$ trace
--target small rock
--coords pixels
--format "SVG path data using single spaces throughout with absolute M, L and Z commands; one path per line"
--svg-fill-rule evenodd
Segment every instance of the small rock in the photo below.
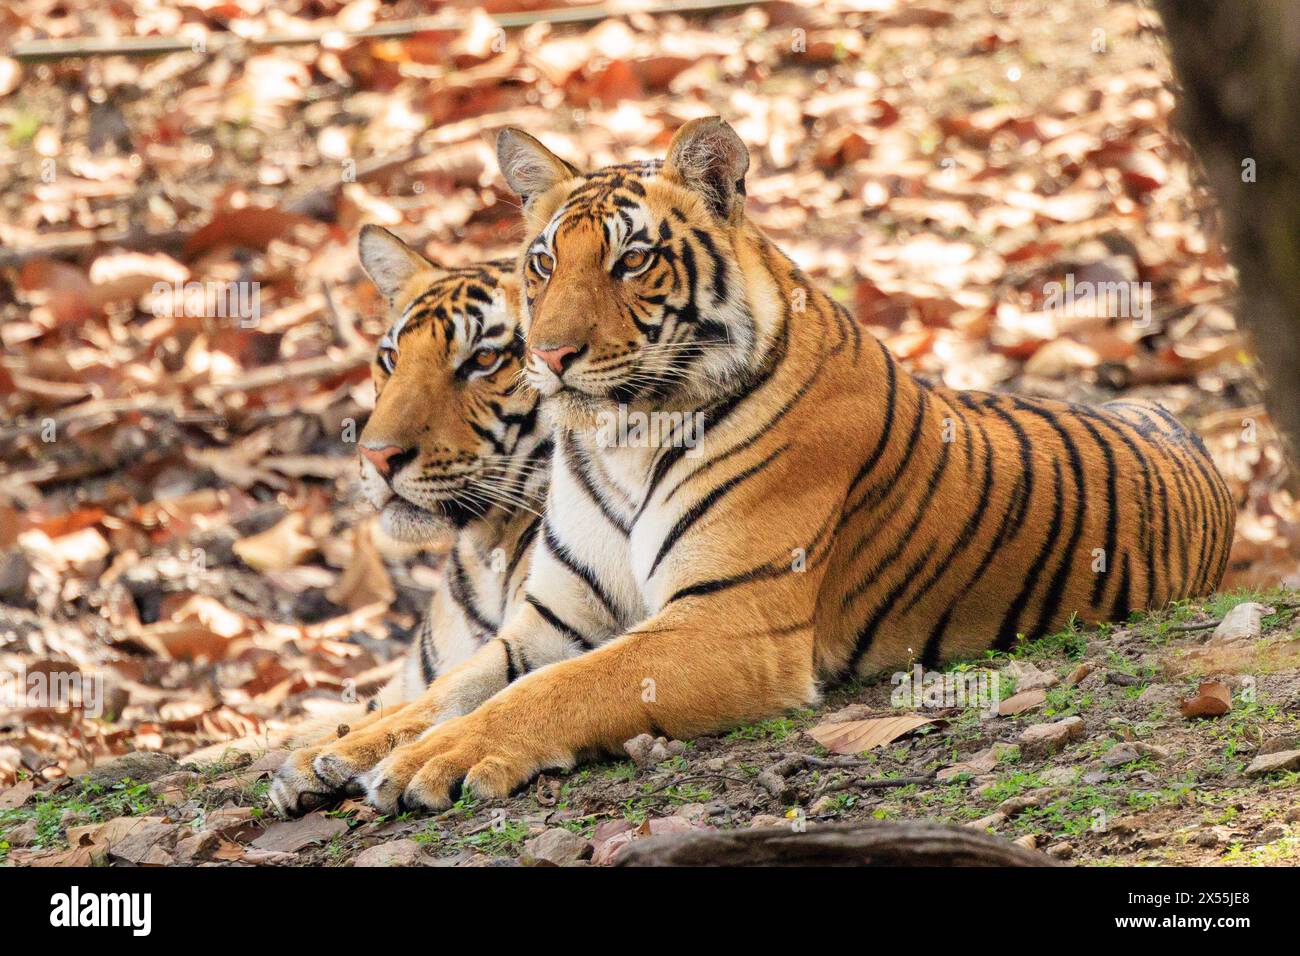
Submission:
M 1245 602 L 1231 609 L 1215 629 L 1208 643 L 1219 644 L 1254 641 L 1263 635 L 1262 617 L 1274 613 L 1274 608 L 1252 602 Z
M 1260 745 L 1258 752 L 1260 756 L 1286 751 L 1300 749 L 1300 736 L 1283 736 L 1271 738 Z
M 1115 767 L 1124 765 L 1146 757 L 1159 761 L 1167 759 L 1169 755 L 1166 749 L 1141 742 L 1128 742 L 1118 744 L 1105 752 L 1100 759 L 1101 763 L 1107 767 Z
M 1065 842 L 1061 842 L 1048 847 L 1045 852 L 1050 856 L 1056 859 L 1066 860 L 1071 858 L 1074 853 L 1074 847 L 1069 843 Z
M 826 794 L 815 801 L 811 806 L 808 812 L 814 815 L 818 815 L 831 813 L 835 808 L 837 802 L 834 794 Z
M 997 807 L 995 812 L 1001 813 L 1006 817 L 1011 817 L 1029 808 L 1042 806 L 1051 794 L 1051 788 L 1039 788 L 1005 800 Z
M 1031 663 L 1016 660 L 1009 663 L 1003 672 L 1015 679 L 1015 688 L 1017 693 L 1022 693 L 1029 690 L 1050 688 L 1060 681 L 1056 674 L 1041 670 Z
M 1278 824 L 1273 824 L 1261 830 L 1258 836 L 1259 841 L 1265 843 L 1270 843 L 1287 837 L 1287 828 Z
M 681 817 L 694 825 L 701 825 L 711 817 L 722 815 L 726 809 L 725 805 L 719 802 L 714 802 L 709 804 L 691 803 L 685 804 L 678 808 L 675 815 Z
M 1079 781 L 1085 785 L 1096 785 L 1107 781 L 1111 779 L 1111 774 L 1099 769 L 1085 772 Z
M 1177 687 L 1167 684 L 1149 684 L 1138 697 L 1138 701 L 1143 704 L 1152 707 L 1173 705 L 1181 700 L 1181 693 Z
M 362 851 L 352 858 L 352 867 L 405 867 L 419 865 L 423 862 L 423 853 L 419 845 L 412 839 L 401 839 L 378 844 Z
M 97 766 L 78 779 L 85 786 L 97 786 L 108 789 L 126 779 L 139 783 L 148 783 L 178 770 L 179 766 L 173 758 L 164 754 L 148 752 L 132 752 L 109 760 Z
M 721 772 L 726 768 L 727 762 L 725 758 L 712 758 L 704 762 L 704 768 L 709 771 L 714 772 Z
M 21 825 L 9 831 L 4 838 L 12 847 L 27 847 L 35 843 L 38 836 L 37 824 L 34 819 L 30 819 Z
M 1066 676 L 1064 683 L 1069 686 L 1076 686 L 1094 671 L 1094 664 L 1085 662 L 1079 665 Z
M 1038 838 L 1037 834 L 1026 834 L 1012 841 L 1013 843 L 1026 849 L 1033 850 L 1037 848 Z
M 551 828 L 524 843 L 524 857 L 558 866 L 570 865 L 580 860 L 589 859 L 592 855 L 592 843 L 581 835 L 563 828 Z
M 1078 775 L 1077 769 L 1072 767 L 1050 767 L 1039 776 L 1044 783 L 1054 786 L 1068 785 L 1073 783 Z
M 1246 769 L 1246 776 L 1262 776 L 1273 772 L 1300 769 L 1300 749 L 1280 751 L 1257 756 Z
M 765 828 L 785 825 L 787 821 L 780 817 L 769 814 L 759 814 L 752 818 L 749 825 L 752 828 Z
M 1115 670 L 1108 670 L 1105 678 L 1107 683 L 1119 686 L 1137 686 L 1144 682 L 1142 679 L 1134 675 L 1128 674 L 1124 672 Z
M 1220 840 L 1218 833 L 1211 829 L 1205 829 L 1196 832 L 1191 838 L 1191 842 L 1197 846 L 1206 848 L 1215 846 L 1219 844 Z
M 1033 725 L 1025 729 L 1020 736 L 1019 743 L 1022 755 L 1030 760 L 1048 756 L 1061 750 L 1071 741 L 1084 736 L 1084 723 L 1081 717 L 1073 716 L 1060 721 Z
M 1300 822 L 1300 805 L 1289 809 L 1284 816 L 1284 820 L 1289 823 L 1293 823 Z

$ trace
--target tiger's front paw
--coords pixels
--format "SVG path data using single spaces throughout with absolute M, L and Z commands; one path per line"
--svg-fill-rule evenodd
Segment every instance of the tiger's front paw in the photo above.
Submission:
M 422 738 L 395 750 L 362 779 L 369 803 L 386 814 L 403 809 L 438 811 L 448 808 L 463 791 L 481 799 L 504 798 L 544 767 L 570 768 L 575 762 L 574 755 L 548 747 L 513 728 L 513 733 L 495 726 L 489 716 L 477 711 L 430 729 Z
M 271 790 L 272 802 L 282 814 L 293 815 L 305 812 L 345 793 L 362 793 L 359 778 L 397 747 L 419 736 L 432 722 L 425 709 L 410 704 L 388 716 L 383 717 L 332 742 L 294 751 L 275 776 Z
M 292 752 L 285 761 L 273 779 L 270 790 L 271 803 L 279 814 L 286 817 L 297 816 L 318 808 L 337 798 L 339 794 L 338 788 L 320 779 L 312 768 L 312 763 L 322 747 L 304 747 Z

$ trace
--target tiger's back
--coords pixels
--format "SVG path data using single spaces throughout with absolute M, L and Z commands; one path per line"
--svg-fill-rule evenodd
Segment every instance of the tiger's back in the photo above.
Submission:
M 1088 622 L 1122 621 L 1133 611 L 1208 592 L 1219 583 L 1229 556 L 1235 512 L 1229 491 L 1200 440 L 1159 405 L 1131 402 L 1089 406 L 1012 395 L 959 391 L 927 385 L 909 375 L 876 343 L 883 416 L 846 498 L 817 609 L 819 671 L 870 673 L 914 659 L 927 666 L 994 647 L 1005 650 L 1018 638 L 1051 634 L 1075 615 Z

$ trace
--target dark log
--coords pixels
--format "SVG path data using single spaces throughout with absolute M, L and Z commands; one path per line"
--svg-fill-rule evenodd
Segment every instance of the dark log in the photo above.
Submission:
M 1268 384 L 1267 406 L 1292 464 L 1292 482 L 1296 480 L 1296 452 L 1300 447 L 1300 148 L 1300 13 L 1294 0 L 1156 0 L 1164 20 L 1181 89 L 1178 93 L 1178 120 L 1200 160 L 1224 215 L 1230 255 L 1239 272 L 1242 296 L 1238 319 L 1253 335 Z
M 932 823 L 873 822 L 817 826 L 801 833 L 787 827 L 721 831 L 699 831 L 644 838 L 630 843 L 616 859 L 619 866 L 1055 866 L 1053 859 L 978 830 Z

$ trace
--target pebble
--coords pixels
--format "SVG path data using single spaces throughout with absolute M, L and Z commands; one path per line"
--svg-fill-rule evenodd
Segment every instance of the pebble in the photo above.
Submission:
M 1055 786 L 1072 784 L 1078 775 L 1077 769 L 1073 767 L 1050 767 L 1039 776 L 1044 783 Z
M 1022 756 L 1031 759 L 1049 756 L 1061 750 L 1071 741 L 1082 737 L 1084 733 L 1084 723 L 1081 717 L 1073 716 L 1060 721 L 1032 725 L 1023 731 L 1019 739 Z
M 1168 751 L 1161 747 L 1141 742 L 1129 742 L 1118 744 L 1107 751 L 1101 756 L 1101 763 L 1107 767 L 1115 767 L 1134 762 L 1145 757 L 1158 761 L 1166 760 L 1169 756 Z
M 1041 670 L 1031 663 L 1017 660 L 1009 663 L 1003 672 L 1015 679 L 1015 688 L 1017 693 L 1022 693 L 1029 690 L 1050 688 L 1059 682 L 1059 678 L 1056 674 Z
M 1254 602 L 1245 602 L 1231 609 L 1215 629 L 1208 643 L 1217 644 L 1248 642 L 1260 638 L 1263 632 L 1262 617 L 1274 613 L 1274 608 Z
M 1279 771 L 1286 771 L 1300 769 L 1300 749 L 1279 751 L 1257 756 L 1246 769 L 1246 776 L 1260 776 Z

